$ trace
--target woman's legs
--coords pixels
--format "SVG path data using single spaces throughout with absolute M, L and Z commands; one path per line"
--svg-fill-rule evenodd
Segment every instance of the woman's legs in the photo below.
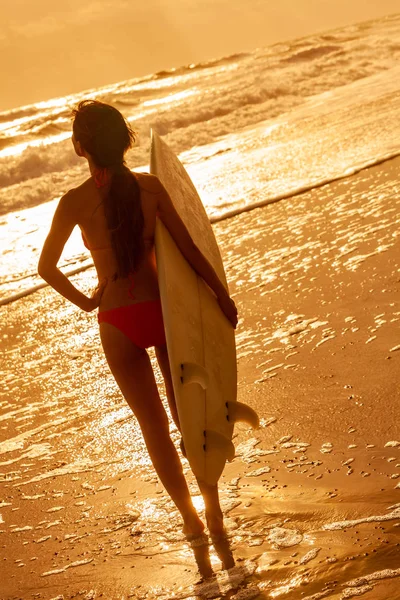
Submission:
M 213 486 L 199 480 L 197 480 L 202 495 L 204 500 L 207 524 L 211 535 L 220 535 L 224 532 L 222 511 L 220 505 L 217 485 Z M 168 355 L 166 345 L 155 349 L 158 362 L 164 378 L 168 402 L 173 420 L 180 431 L 179 417 L 178 416 L 172 382 Z
M 208 529 L 212 537 L 213 536 L 219 536 L 224 534 L 223 514 L 220 505 L 218 489 L 218 484 L 211 485 L 198 479 L 197 480 L 198 485 L 204 500 L 205 508 L 205 512 Z
M 101 323 L 100 328 L 101 339 L 108 364 L 123 395 L 137 418 L 143 434 L 146 445 L 154 467 L 164 486 L 182 515 L 185 524 L 184 531 L 188 534 L 198 535 L 203 531 L 204 527 L 193 506 L 188 488 L 177 452 L 169 434 L 168 420 L 158 392 L 150 360 L 146 351 L 136 346 L 121 331 L 106 323 Z

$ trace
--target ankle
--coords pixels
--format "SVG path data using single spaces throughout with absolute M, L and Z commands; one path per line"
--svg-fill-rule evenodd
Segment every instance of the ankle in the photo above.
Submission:
M 218 510 L 211 513 L 206 511 L 206 520 L 208 529 L 211 535 L 219 535 L 223 534 L 225 530 L 224 526 L 222 510 Z
M 187 517 L 183 517 L 184 524 L 183 531 L 185 535 L 201 535 L 204 531 L 205 527 L 204 524 L 197 514 Z
M 213 506 L 212 508 L 208 507 L 206 507 L 205 512 L 206 517 L 212 519 L 223 519 L 223 513 L 221 508 L 218 504 L 218 506 Z

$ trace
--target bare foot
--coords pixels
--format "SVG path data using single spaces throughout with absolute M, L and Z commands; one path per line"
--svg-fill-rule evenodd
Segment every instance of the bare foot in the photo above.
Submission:
M 222 563 L 223 570 L 229 570 L 235 566 L 235 562 L 229 539 L 225 534 L 218 537 L 212 537 L 212 542 L 215 550 Z

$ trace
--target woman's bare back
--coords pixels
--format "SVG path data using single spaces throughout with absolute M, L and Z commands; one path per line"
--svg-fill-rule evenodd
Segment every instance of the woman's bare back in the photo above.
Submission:
M 139 269 L 126 278 L 119 278 L 114 281 L 113 277 L 117 269 L 117 265 L 111 245 L 111 241 L 103 206 L 103 199 L 108 190 L 108 186 L 96 187 L 93 177 L 86 181 L 72 192 L 71 199 L 77 212 L 77 223 L 81 229 L 86 244 L 91 253 L 100 282 L 107 278 L 107 285 L 103 294 L 100 306 L 100 311 L 136 303 L 154 300 L 159 297 L 159 293 L 154 248 L 154 240 L 158 202 L 159 184 L 154 176 L 140 173 L 134 173 L 140 188 L 140 198 L 144 222 L 143 237 L 145 244 L 145 253 Z

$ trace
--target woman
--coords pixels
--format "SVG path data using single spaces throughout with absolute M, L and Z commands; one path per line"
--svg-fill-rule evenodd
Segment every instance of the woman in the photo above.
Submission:
M 168 420 L 160 398 L 146 348 L 154 346 L 158 362 L 164 378 L 170 411 L 179 430 L 179 422 L 171 380 L 160 302 L 154 248 L 156 218 L 161 219 L 187 260 L 214 292 L 222 310 L 235 328 L 237 323 L 236 308 L 212 267 L 195 245 L 160 181 L 152 175 L 131 172 L 125 165 L 124 156 L 134 141 L 134 134 L 120 113 L 114 108 L 98 101 L 88 100 L 80 103 L 74 112 L 72 141 L 77 155 L 87 159 L 91 177 L 78 187 L 67 192 L 60 200 L 39 260 L 38 273 L 57 291 L 80 308 L 89 312 L 99 307 L 98 317 L 101 340 L 107 361 L 121 391 L 139 422 L 149 454 L 158 475 L 182 516 L 186 536 L 191 540 L 201 535 L 205 527 L 193 506 L 178 454 L 170 438 Z M 80 226 L 85 245 L 91 252 L 100 284 L 90 298 L 80 292 L 57 267 L 63 248 L 76 224 Z M 219 502 L 217 487 L 198 481 L 204 499 L 208 529 L 212 537 L 223 534 L 223 518 Z

